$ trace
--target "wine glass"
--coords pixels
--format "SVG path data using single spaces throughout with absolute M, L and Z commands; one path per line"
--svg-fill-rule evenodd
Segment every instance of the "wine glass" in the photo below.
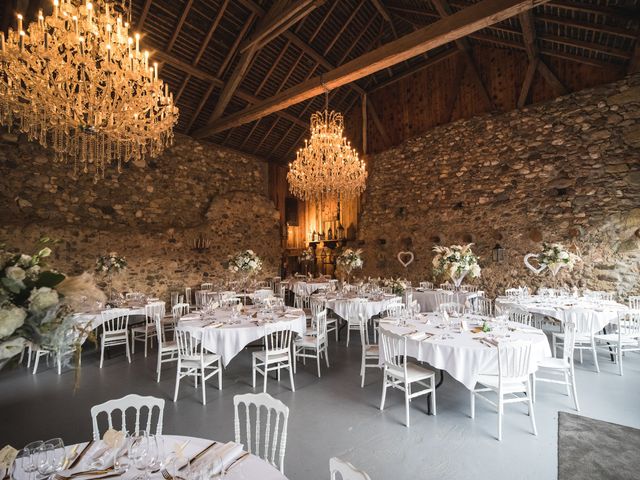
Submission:
M 152 459 L 150 467 L 150 470 L 156 470 L 165 468 L 166 460 L 165 450 L 164 439 L 161 435 L 150 435 L 149 438 L 150 448 L 152 455 Z
M 44 476 L 48 476 L 59 471 L 63 468 L 66 458 L 64 444 L 61 438 L 54 438 L 44 442 L 35 450 L 36 454 L 36 466 L 38 473 Z
M 133 465 L 137 470 L 145 472 L 145 475 L 140 474 L 135 477 L 136 480 L 146 479 L 146 472 L 149 462 L 149 448 L 148 436 L 145 431 L 139 431 L 132 437 L 128 453 Z
M 38 468 L 37 463 L 37 453 L 44 443 L 43 441 L 39 440 L 30 443 L 23 448 L 24 455 L 21 456 L 21 469 L 27 474 L 27 478 L 30 478 L 32 473 L 36 472 Z

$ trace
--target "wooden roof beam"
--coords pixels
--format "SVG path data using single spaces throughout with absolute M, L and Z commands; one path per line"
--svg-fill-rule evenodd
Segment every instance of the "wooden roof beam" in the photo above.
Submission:
M 153 0 L 145 0 L 145 1 L 140 18 L 139 18 L 136 26 L 136 30 L 141 31 L 142 31 L 143 28 L 151 6 Z
M 327 54 L 332 48 L 340 37 L 341 37 L 345 30 L 353 20 L 366 0 L 361 0 L 356 7 L 351 13 L 338 32 L 333 37 L 331 41 L 324 51 L 322 56 L 326 56 Z
M 195 132 L 195 136 L 200 138 L 244 124 L 301 102 L 323 93 L 326 88 L 335 89 L 424 53 L 433 49 L 482 29 L 494 23 L 502 21 L 545 2 L 547 0 L 483 0 L 478 3 L 416 31 L 384 45 L 328 72 L 320 78 L 314 78 L 286 90 L 275 96 L 227 117 L 212 122 Z
M 483 81 L 473 55 L 471 46 L 467 38 L 460 38 L 454 41 L 463 54 L 463 57 L 467 64 L 468 70 L 476 84 L 477 84 L 484 100 L 491 110 L 495 109 L 495 104 L 488 90 Z M 431 1 L 439 15 L 444 18 L 454 14 L 447 0 L 431 0 Z
M 189 13 L 193 4 L 193 0 L 188 0 L 188 1 L 185 7 L 176 27 L 171 37 L 167 47 L 167 52 L 171 51 L 177 39 Z
M 394 38 L 398 38 L 397 32 L 394 25 L 392 18 L 389 12 L 381 0 L 371 0 L 374 6 L 383 18 L 389 25 L 392 31 Z

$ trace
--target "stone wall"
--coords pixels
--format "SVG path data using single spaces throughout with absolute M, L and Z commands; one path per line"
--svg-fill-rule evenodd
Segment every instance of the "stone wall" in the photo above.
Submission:
M 129 268 L 113 280 L 116 288 L 166 295 L 167 290 L 200 284 L 202 280 L 223 274 L 222 263 L 232 254 L 247 247 L 254 250 L 265 259 L 265 275 L 276 272 L 281 258 L 280 245 L 279 214 L 267 196 L 267 164 L 261 159 L 183 136 L 177 136 L 175 145 L 160 158 L 148 160 L 147 164 L 127 164 L 120 175 L 113 169 L 108 170 L 104 180 L 94 184 L 91 175 L 74 178 L 73 166 L 53 163 L 50 153 L 19 136 L 4 132 L 0 136 L 0 186 L 1 212 L 0 241 L 11 248 L 29 250 L 44 235 L 60 240 L 50 265 L 71 274 L 93 269 L 98 255 L 114 251 L 127 258 Z M 199 236 L 209 239 L 211 247 L 199 253 L 193 249 L 193 240 Z
M 510 286 L 552 284 L 548 271 L 537 277 L 524 268 L 523 255 L 539 251 L 542 241 L 561 242 L 578 250 L 584 261 L 572 272 L 563 272 L 558 279 L 572 285 L 627 294 L 640 292 L 640 74 L 616 83 L 582 91 L 542 104 L 504 114 L 487 115 L 445 125 L 406 141 L 397 147 L 369 158 L 370 177 L 363 201 L 359 237 L 365 252 L 365 275 L 403 276 L 415 280 L 432 279 L 432 247 L 436 244 L 446 245 L 473 242 L 484 269 L 480 285 L 492 296 Z M 414 251 L 415 261 L 405 270 L 395 257 L 400 250 Z M 492 248 L 498 243 L 506 249 L 506 262 L 492 263 Z

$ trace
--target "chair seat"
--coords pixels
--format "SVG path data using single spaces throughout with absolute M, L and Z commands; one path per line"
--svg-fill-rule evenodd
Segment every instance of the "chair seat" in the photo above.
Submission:
M 271 354 L 267 362 L 266 351 L 258 351 L 253 353 L 254 358 L 255 357 L 263 363 L 267 363 L 269 364 L 274 363 L 285 362 L 289 361 L 289 357 L 288 353 Z
M 141 333 L 155 334 L 155 325 L 150 325 L 147 327 L 143 326 L 139 326 L 131 328 L 132 332 Z
M 170 341 L 168 342 L 163 342 L 161 347 L 163 351 L 169 351 L 178 350 L 178 346 L 176 342 L 174 341 Z
M 304 347 L 315 348 L 317 345 L 317 337 L 314 335 L 305 335 L 302 337 L 297 338 L 294 342 L 295 345 L 299 347 Z
M 538 362 L 538 368 L 545 368 L 550 369 L 563 370 L 569 368 L 570 366 L 569 362 L 564 358 L 545 358 Z
M 407 362 L 406 368 L 407 372 L 406 383 L 411 383 L 435 377 L 435 374 L 433 371 L 410 362 Z M 387 374 L 399 379 L 403 379 L 403 374 L 399 371 L 395 369 L 387 369 Z
M 583 333 L 576 333 L 575 340 L 576 343 L 585 343 L 590 344 L 592 339 L 591 335 Z M 553 336 L 558 339 L 564 340 L 565 335 L 563 334 L 565 333 L 554 333 Z
M 202 355 L 202 363 L 205 367 L 210 365 L 216 362 L 220 359 L 220 355 L 210 353 Z M 181 366 L 184 368 L 198 368 L 202 365 L 200 359 L 186 359 L 182 358 L 181 361 Z
M 128 334 L 127 330 L 118 330 L 120 331 L 105 332 L 102 337 L 103 341 L 108 341 L 127 340 L 128 338 Z
M 522 378 L 512 379 L 503 379 L 502 390 L 505 393 L 513 393 L 526 391 L 527 383 L 527 376 Z M 492 375 L 482 374 L 478 376 L 477 383 L 497 391 L 499 383 L 499 379 L 498 375 Z
M 379 355 L 379 346 L 377 345 L 367 345 L 365 348 L 365 355 L 373 357 L 373 356 L 378 357 Z
M 594 337 L 597 340 L 605 342 L 614 343 L 618 343 L 619 337 L 617 333 L 613 333 L 611 334 L 601 334 Z M 632 336 L 624 336 L 620 337 L 622 345 L 639 345 L 639 338 Z

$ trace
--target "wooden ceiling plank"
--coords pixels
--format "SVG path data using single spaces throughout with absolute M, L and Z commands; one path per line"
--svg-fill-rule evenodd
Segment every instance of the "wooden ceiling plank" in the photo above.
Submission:
M 205 94 L 202 98 L 190 120 L 188 125 L 185 132 L 190 132 L 195 122 L 199 116 L 206 102 L 215 88 L 215 84 L 212 82 L 209 86 Z
M 483 0 L 466 9 L 459 11 L 432 24 L 384 45 L 326 73 L 322 78 L 315 78 L 302 83 L 258 104 L 224 118 L 212 122 L 194 133 L 199 138 L 247 123 L 313 97 L 323 92 L 325 88 L 334 89 L 411 58 L 482 29 L 491 24 L 504 20 L 545 2 L 546 0 Z
M 245 137 L 243 141 L 238 148 L 239 150 L 243 149 L 246 143 L 252 136 L 254 132 L 262 120 L 263 119 L 258 119 L 254 124 L 249 133 Z
M 202 57 L 208 46 L 215 32 L 218 27 L 227 8 L 230 0 L 224 0 L 224 1 L 216 17 L 211 25 L 203 42 L 193 62 L 194 65 L 197 65 Z
M 186 19 L 191 9 L 194 0 L 188 0 L 188 1 L 185 7 L 176 27 L 171 37 L 167 47 L 167 52 L 171 52 L 172 49 L 178 37 Z
M 297 24 L 301 24 L 303 20 L 307 18 L 310 13 L 316 8 L 318 4 L 312 4 L 310 7 L 302 11 L 285 23 L 268 35 L 261 43 L 262 47 L 275 39 L 291 28 L 292 26 Z
M 242 30 L 237 36 L 235 41 L 217 72 L 217 77 L 222 77 L 227 67 L 236 53 L 242 40 L 255 19 L 256 16 L 253 12 L 243 26 Z
M 640 14 L 639 12 L 617 7 L 609 7 L 590 4 L 568 0 L 550 0 L 549 5 L 567 10 L 582 12 L 594 15 L 607 16 L 618 20 L 624 23 L 630 20 L 636 20 L 640 19 Z
M 338 1 L 334 1 L 328 11 L 324 16 L 320 22 L 319 22 L 311 36 L 309 38 L 308 43 L 311 44 L 315 39 L 318 34 L 326 22 L 330 17 L 334 10 L 338 6 L 339 2 Z
M 636 38 L 637 32 L 619 27 L 608 25 L 593 23 L 589 23 L 566 17 L 557 17 L 550 15 L 537 13 L 535 17 L 536 21 L 547 23 L 551 23 L 568 27 L 576 28 L 581 30 L 597 32 L 631 39 Z
M 393 36 L 397 39 L 398 37 L 392 18 L 389 12 L 381 0 L 371 0 L 374 6 L 379 13 L 383 18 L 389 25 L 392 31 Z
M 145 0 L 145 2 L 140 17 L 136 26 L 136 30 L 140 32 L 143 28 L 150 8 L 153 0 Z
M 333 37 L 331 41 L 324 51 L 322 56 L 326 56 L 327 54 L 332 48 L 338 40 L 342 35 L 348 26 L 353 20 L 366 0 L 361 0 L 356 7 L 352 12 L 348 18 L 342 25 L 339 31 Z
M 352 52 L 354 48 L 358 45 L 364 34 L 368 32 L 372 24 L 376 20 L 376 16 L 371 16 L 369 20 L 365 26 L 354 40 L 355 41 L 351 42 L 349 47 L 339 60 L 338 65 L 344 64 L 344 62 Z
M 477 65 L 473 56 L 472 49 L 468 39 L 464 38 L 460 38 L 455 41 L 457 47 L 463 52 L 463 57 L 467 64 L 468 70 L 474 81 L 479 88 L 483 99 L 486 105 L 488 105 L 491 110 L 495 109 L 495 105 L 491 96 L 481 76 Z M 431 2 L 442 19 L 449 16 L 454 13 L 447 0 L 431 0 Z
M 260 92 L 270 77 L 271 75 L 282 59 L 288 48 L 291 42 L 288 39 L 284 47 L 280 49 L 280 51 L 275 61 L 273 61 L 271 66 L 267 72 L 264 76 L 255 93 L 256 96 L 259 96 Z M 289 73 L 290 74 L 292 70 L 290 68 Z M 293 65 L 292 69 L 296 67 Z
M 620 49 L 609 47 L 600 44 L 577 40 L 571 38 L 552 35 L 542 35 L 537 38 L 554 43 L 587 50 L 598 53 L 611 56 L 622 59 L 626 61 L 631 57 L 631 53 L 627 51 Z
M 258 152 L 264 142 L 270 135 L 279 120 L 279 117 L 276 117 L 272 123 L 272 124 L 266 133 L 263 135 L 258 144 L 252 151 L 255 156 L 257 151 Z

